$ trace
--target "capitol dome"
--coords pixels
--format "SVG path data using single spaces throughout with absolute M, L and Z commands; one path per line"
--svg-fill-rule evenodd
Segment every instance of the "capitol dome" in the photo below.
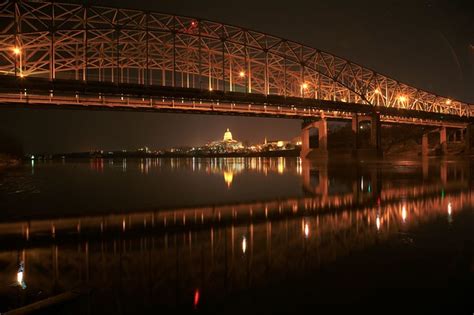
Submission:
M 233 140 L 232 135 L 232 134 L 229 129 L 228 127 L 226 131 L 224 134 L 223 141 L 231 141 Z

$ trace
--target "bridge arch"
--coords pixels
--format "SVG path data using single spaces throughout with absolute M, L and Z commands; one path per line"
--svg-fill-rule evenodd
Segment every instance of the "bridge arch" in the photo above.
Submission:
M 178 87 L 309 98 L 365 105 L 372 107 L 392 107 L 470 117 L 473 111 L 469 104 L 436 95 L 396 81 L 352 62 L 314 48 L 267 34 L 239 27 L 202 19 L 146 11 L 45 1 L 8 1 L 0 7 L 0 72 L 5 75 L 44 77 L 51 79 L 66 79 Z

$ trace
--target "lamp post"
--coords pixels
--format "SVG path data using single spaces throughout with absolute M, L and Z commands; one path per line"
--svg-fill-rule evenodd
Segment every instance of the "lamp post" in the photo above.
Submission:
M 12 50 L 12 51 L 15 56 L 15 76 L 17 76 L 18 68 L 18 57 L 19 59 L 19 69 L 20 77 L 23 77 L 22 70 L 22 53 L 20 48 L 18 47 L 14 47 Z
M 301 97 L 304 98 L 304 92 L 307 88 L 308 90 L 308 85 L 305 81 L 305 83 L 302 83 L 301 86 Z

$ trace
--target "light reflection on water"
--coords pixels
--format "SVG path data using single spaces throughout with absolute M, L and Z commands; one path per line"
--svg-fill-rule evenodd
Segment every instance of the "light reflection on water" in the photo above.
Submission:
M 34 173 L 27 168 L 14 176 L 20 181 L 3 188 L 2 195 L 18 202 L 17 194 L 9 194 L 25 181 L 48 194 L 58 188 L 35 178 L 53 174 L 56 180 L 62 179 L 71 169 L 79 169 L 89 179 L 109 177 L 115 180 L 102 187 L 106 196 L 118 191 L 137 202 L 138 206 L 96 213 L 90 209 L 85 213 L 72 212 L 67 215 L 54 211 L 40 213 L 28 212 L 26 220 L 21 216 L 5 216 L 0 224 L 0 263 L 5 267 L 0 276 L 0 294 L 10 308 L 82 285 L 95 289 L 94 297 L 90 298 L 88 313 L 149 311 L 155 307 L 195 309 L 232 299 L 233 294 L 257 288 L 266 288 L 311 274 L 325 274 L 323 268 L 350 259 L 351 255 L 386 243 L 412 247 L 417 246 L 417 230 L 441 221 L 453 228 L 457 216 L 473 207 L 474 195 L 471 190 L 470 163 L 438 161 L 408 164 L 394 163 L 344 165 L 279 158 L 275 159 L 254 158 L 208 159 L 151 159 L 110 161 L 96 158 L 85 163 L 36 163 Z M 126 191 L 123 181 L 130 181 L 128 185 L 172 185 L 177 192 L 175 206 L 143 207 L 139 197 L 149 198 L 147 189 Z M 196 197 L 195 204 L 182 204 L 180 193 L 197 189 L 194 185 L 201 186 L 200 193 L 208 195 Z M 19 265 L 22 264 L 21 283 L 29 283 L 22 294 L 8 284 L 18 281 Z M 86 181 L 74 184 L 73 189 L 81 189 L 84 198 L 92 192 Z M 204 204 L 206 200 L 212 200 L 216 192 L 229 195 L 215 203 Z M 182 171 L 187 181 L 172 181 Z M 245 193 L 251 190 L 257 191 L 249 199 Z M 155 201 L 159 205 L 162 197 L 158 194 Z M 27 196 L 32 192 L 25 190 L 22 194 Z M 98 202 L 89 198 L 88 203 Z

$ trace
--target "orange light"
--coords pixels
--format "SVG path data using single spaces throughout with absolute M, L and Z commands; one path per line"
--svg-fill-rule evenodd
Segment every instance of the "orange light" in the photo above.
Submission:
M 13 49 L 12 47 L 12 51 L 15 55 L 19 55 L 21 53 L 21 49 L 18 47 L 14 47 Z
M 406 96 L 402 95 L 398 97 L 399 101 L 402 102 L 406 102 L 408 99 Z
M 302 89 L 306 89 L 310 86 L 306 83 L 303 83 L 301 86 Z
M 239 77 L 243 78 L 244 76 L 245 78 L 245 72 L 244 71 L 240 71 L 239 73 Z
M 447 105 L 451 105 L 452 101 L 453 100 L 447 99 L 446 102 Z
M 374 93 L 377 94 L 381 94 L 381 92 L 379 88 L 378 88 L 376 89 L 375 89 Z

